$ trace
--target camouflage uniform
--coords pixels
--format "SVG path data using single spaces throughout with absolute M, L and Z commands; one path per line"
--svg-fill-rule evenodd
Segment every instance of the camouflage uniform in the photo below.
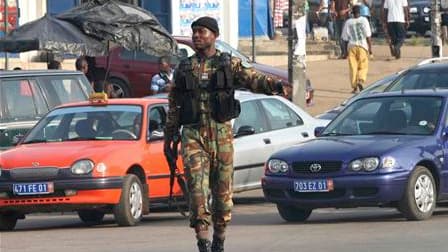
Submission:
M 200 88 L 200 118 L 198 124 L 190 125 L 183 125 L 181 140 L 183 162 L 190 192 L 190 226 L 194 228 L 198 225 L 210 225 L 212 220 L 215 230 L 225 230 L 226 224 L 231 220 L 231 210 L 233 205 L 232 198 L 233 162 L 233 133 L 230 121 L 219 123 L 211 117 L 210 95 L 208 89 Z M 232 57 L 231 64 L 235 88 L 247 88 L 254 92 L 272 94 L 278 82 L 273 79 L 257 72 L 247 63 L 242 63 L 239 58 Z M 211 76 L 216 70 L 220 53 L 218 50 L 216 55 L 210 58 L 202 59 L 196 54 L 187 59 L 191 62 L 194 76 L 206 83 L 210 83 Z M 176 88 L 175 82 L 173 89 L 169 94 L 169 108 L 165 134 L 171 136 L 176 135 L 180 126 L 178 122 L 179 114 L 179 108 L 176 102 L 174 92 Z M 212 196 L 211 210 L 207 200 L 211 190 Z

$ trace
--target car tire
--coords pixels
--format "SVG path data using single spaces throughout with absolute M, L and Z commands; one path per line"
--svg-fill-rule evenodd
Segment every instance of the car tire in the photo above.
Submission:
M 398 208 L 405 218 L 409 220 L 423 220 L 427 219 L 431 217 L 436 205 L 437 192 L 436 191 L 436 185 L 433 177 L 430 171 L 425 167 L 421 166 L 417 166 L 410 176 L 407 183 L 405 192 L 403 198 L 399 203 Z
M 133 226 L 137 224 L 142 218 L 144 205 L 143 202 L 143 197 L 144 195 L 141 182 L 136 175 L 132 174 L 127 174 L 124 178 L 122 190 L 119 203 L 115 205 L 113 210 L 114 216 L 116 221 L 119 226 Z
M 105 214 L 106 213 L 95 210 L 82 210 L 78 211 L 78 213 L 79 218 L 86 224 L 89 225 L 97 225 L 102 223 Z
M 312 213 L 312 209 L 304 209 L 289 205 L 277 204 L 277 208 L 280 215 L 283 219 L 289 222 L 303 222 L 307 220 L 311 214 Z
M 14 229 L 17 223 L 18 218 L 16 215 L 12 214 L 0 214 L 0 230 L 5 231 L 9 231 Z
M 122 98 L 129 97 L 131 96 L 130 89 L 127 83 L 124 81 L 120 79 L 116 78 L 110 78 L 108 81 L 108 85 L 111 85 L 113 92 L 116 96 L 113 97 L 116 98 Z

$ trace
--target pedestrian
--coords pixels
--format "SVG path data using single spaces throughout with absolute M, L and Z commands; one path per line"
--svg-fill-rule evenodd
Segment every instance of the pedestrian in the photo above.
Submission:
M 328 30 L 329 38 L 333 39 L 334 35 L 334 27 L 331 15 L 330 16 L 330 11 L 331 7 L 330 0 L 320 0 L 319 9 L 318 7 L 317 13 L 319 17 L 319 25 L 322 27 L 326 27 Z
M 283 93 L 283 86 L 275 79 L 257 72 L 252 68 L 250 64 L 216 49 L 215 42 L 220 33 L 217 21 L 213 18 L 205 16 L 198 19 L 191 24 L 192 34 L 192 40 L 196 51 L 194 55 L 181 61 L 175 71 L 174 84 L 168 96 L 169 107 L 165 131 L 165 139 L 164 150 L 171 149 L 173 142 L 180 138 L 183 162 L 189 190 L 190 214 L 190 226 L 195 230 L 199 251 L 211 251 L 215 252 L 224 251 L 224 244 L 226 228 L 231 218 L 232 202 L 233 156 L 233 133 L 230 121 L 238 116 L 240 111 L 239 103 L 234 96 L 234 90 L 243 87 L 253 91 L 268 94 Z M 213 243 L 209 239 L 208 226 L 213 224 Z M 182 125 L 181 137 L 178 131 Z M 212 198 L 211 205 L 209 199 L 210 193 Z
M 62 66 L 60 62 L 56 60 L 50 60 L 47 65 L 47 69 L 62 69 Z
M 363 86 L 366 81 L 368 70 L 369 55 L 372 54 L 371 41 L 371 29 L 368 20 L 364 17 L 360 16 L 360 5 L 356 5 L 352 7 L 353 18 L 351 18 L 345 23 L 342 34 L 342 39 L 348 43 L 348 59 L 350 71 L 350 76 L 351 86 L 353 89 L 352 93 L 363 90 Z
M 171 88 L 173 79 L 174 71 L 171 66 L 170 57 L 168 56 L 163 56 L 159 58 L 159 73 L 155 74 L 152 78 L 151 83 L 151 94 L 155 94 L 165 92 L 169 92 L 170 88 Z
M 401 58 L 401 47 L 403 43 L 406 36 L 406 32 L 409 25 L 409 17 L 408 0 L 384 0 L 383 28 L 390 40 L 389 45 L 390 47 L 391 55 L 397 59 Z
M 333 0 L 332 3 L 331 10 L 333 14 L 334 12 L 335 18 L 335 35 L 336 43 L 338 43 L 340 48 L 340 52 L 339 59 L 346 59 L 347 57 L 347 44 L 342 40 L 341 36 L 344 25 L 349 16 L 350 10 L 350 0 Z
M 77 58 L 75 62 L 75 67 L 77 71 L 81 71 L 87 78 L 93 89 L 94 85 L 94 82 L 89 72 L 89 65 L 87 60 L 85 56 L 81 56 Z
M 294 0 L 293 11 L 295 31 L 296 31 L 297 42 L 296 42 L 293 54 L 294 58 L 304 62 L 306 55 L 306 44 L 308 25 L 307 17 L 308 9 L 308 2 L 304 0 Z

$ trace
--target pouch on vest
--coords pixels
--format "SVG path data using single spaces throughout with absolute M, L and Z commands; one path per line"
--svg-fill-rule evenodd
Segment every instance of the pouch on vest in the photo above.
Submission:
M 212 94 L 212 100 L 211 104 L 213 107 L 212 112 L 212 116 L 217 122 L 223 123 L 232 119 L 238 117 L 241 111 L 240 102 L 234 98 L 234 90 L 221 90 Z
M 180 111 L 179 112 L 179 119 L 181 125 L 186 124 L 191 124 L 198 123 L 200 114 L 199 111 L 199 95 L 197 79 L 193 75 L 193 71 L 190 60 L 183 60 L 179 65 L 178 69 L 176 73 L 175 80 L 176 85 L 174 89 L 175 93 L 175 99 Z
M 222 123 L 230 120 L 239 116 L 241 110 L 239 101 L 235 99 L 234 95 L 233 76 L 231 69 L 231 55 L 227 53 L 222 53 L 219 58 L 218 66 L 219 66 L 212 79 L 213 90 L 210 95 L 211 100 L 212 112 L 212 117 L 217 121 Z

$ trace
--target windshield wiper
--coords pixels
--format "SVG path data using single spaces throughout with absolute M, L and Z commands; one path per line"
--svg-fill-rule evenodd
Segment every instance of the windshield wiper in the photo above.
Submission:
M 363 133 L 363 135 L 407 135 L 407 133 L 396 132 L 384 131 L 378 131 L 374 132 L 371 132 Z
M 33 140 L 26 141 L 21 144 L 25 144 L 38 143 L 44 143 L 49 141 L 46 139 L 31 139 Z
M 319 136 L 348 136 L 353 135 L 355 134 L 340 133 L 331 132 L 331 133 L 322 134 Z
M 97 138 L 95 137 L 77 137 L 75 138 L 65 139 L 65 141 L 78 141 L 93 140 L 97 140 Z

